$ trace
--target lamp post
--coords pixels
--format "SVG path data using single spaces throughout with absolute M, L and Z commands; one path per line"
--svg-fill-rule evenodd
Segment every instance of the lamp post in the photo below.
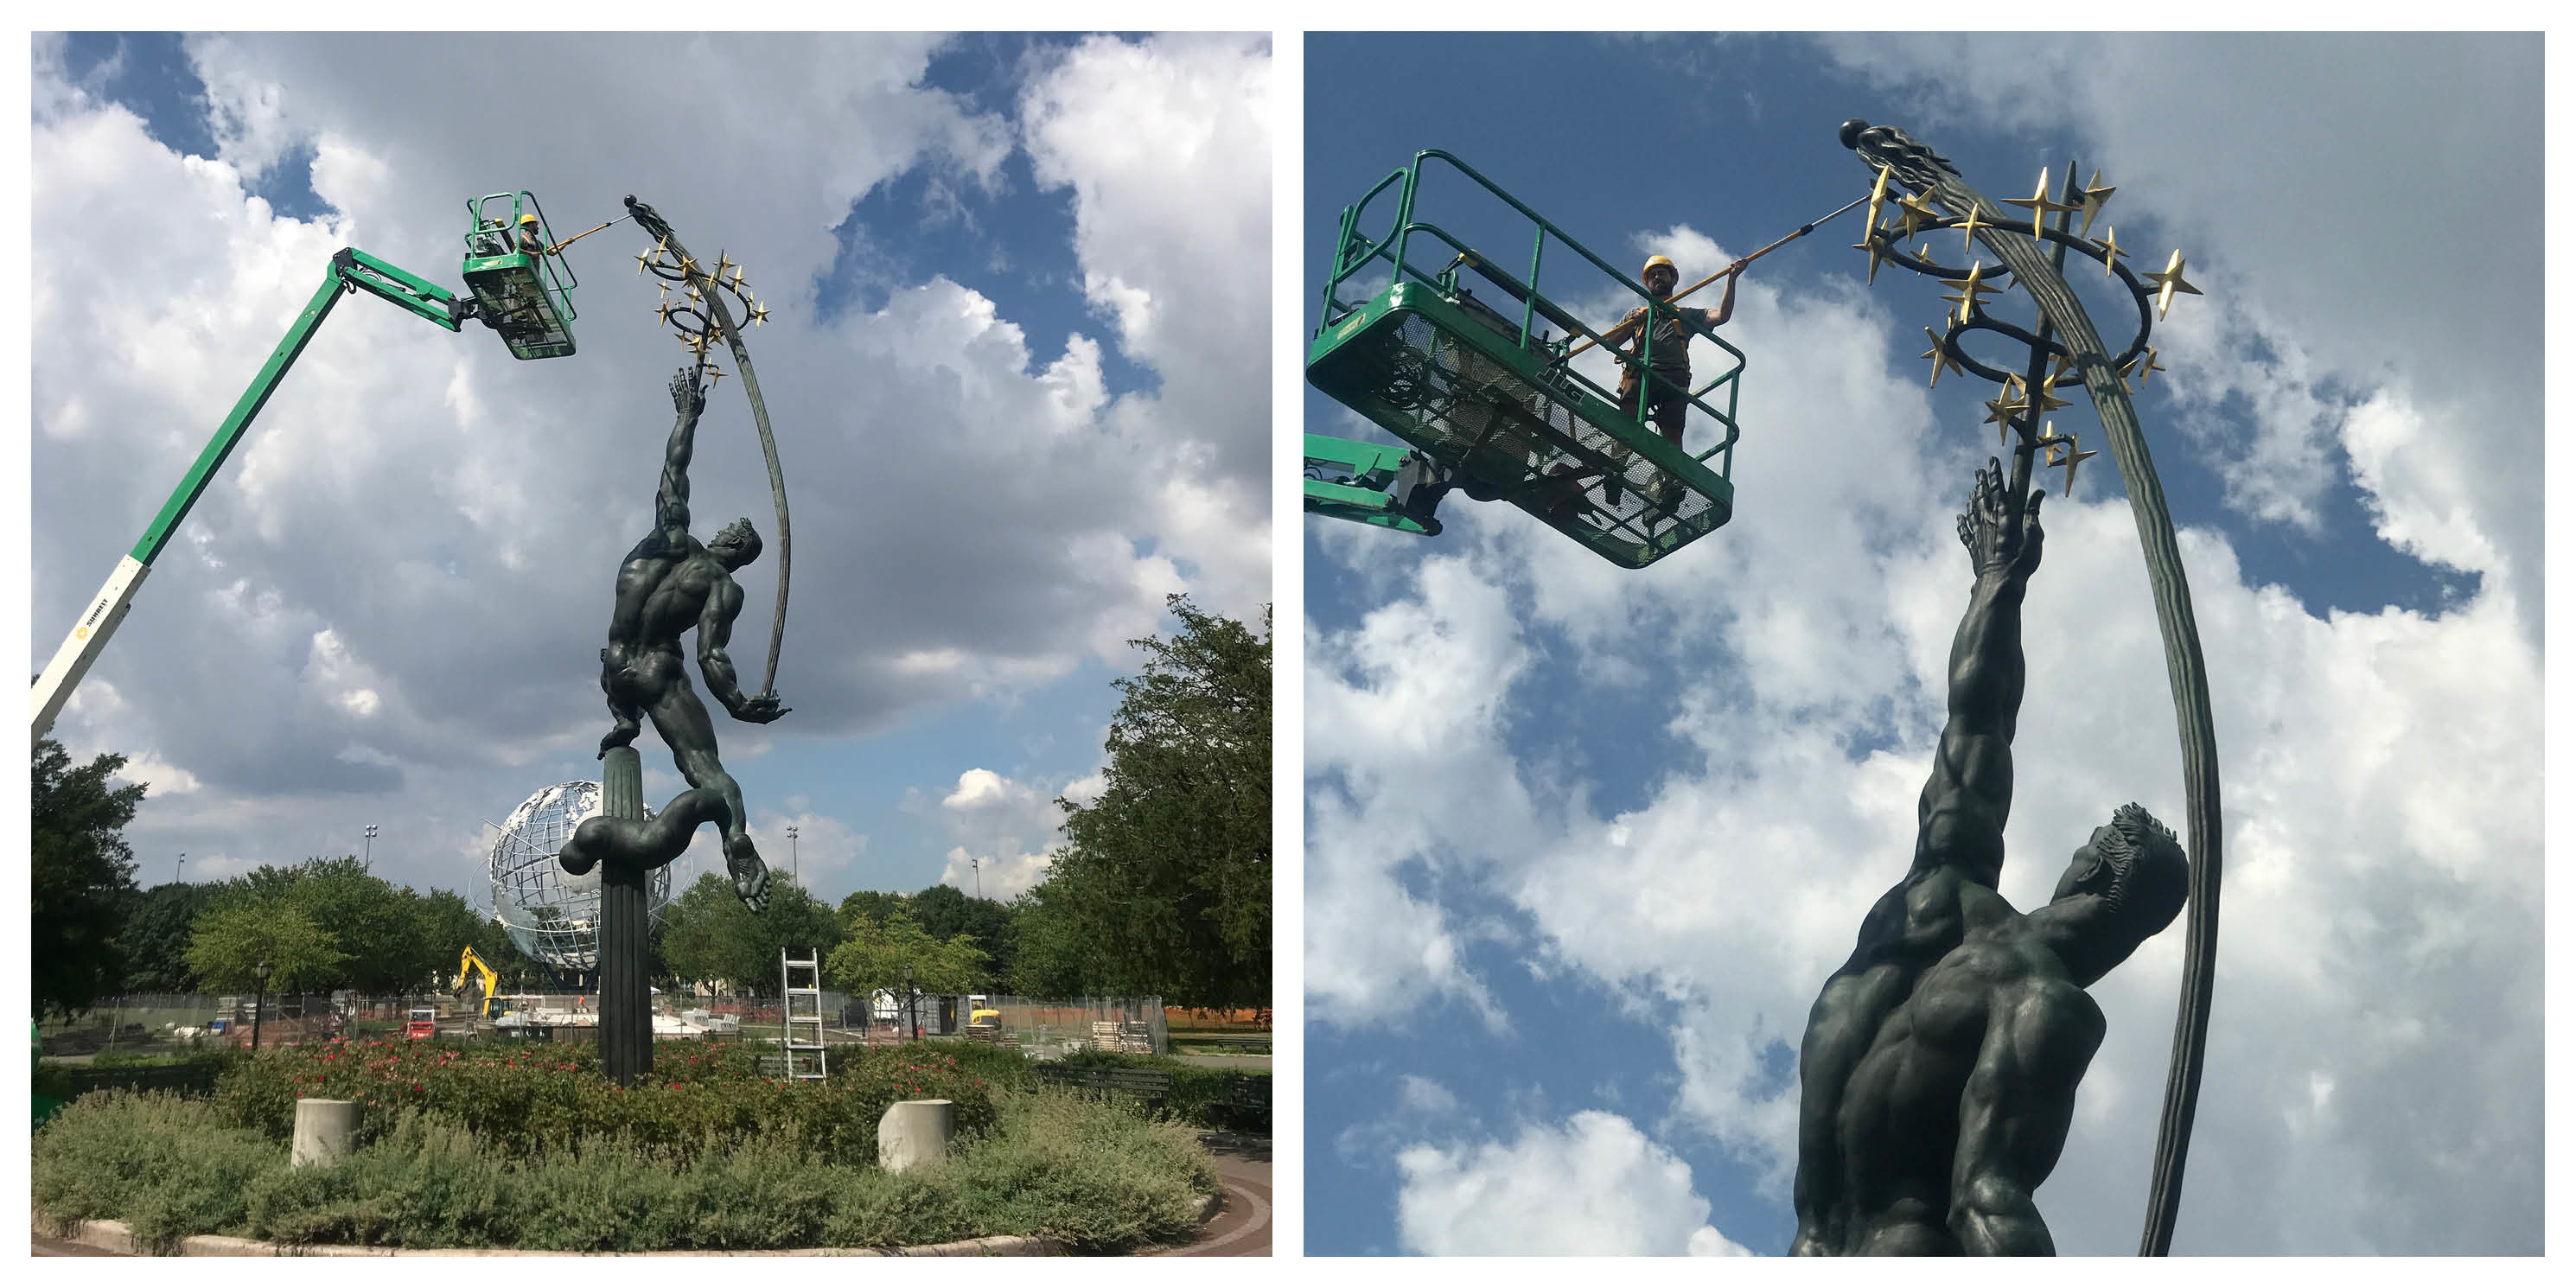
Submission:
M 980 882 L 980 857 L 970 857 L 970 868 L 974 873 L 976 884 L 976 898 L 981 901 Z
M 181 873 L 183 869 L 186 852 L 180 851 L 174 866 L 174 884 L 181 884 Z
M 369 824 L 364 827 L 365 849 L 365 855 L 362 861 L 362 867 L 371 871 L 371 861 L 372 841 L 378 833 L 379 829 L 378 825 Z
M 254 1007 L 252 1052 L 256 1052 L 260 1047 L 261 1025 L 264 1013 L 265 985 L 272 969 L 263 956 L 253 965 L 252 972 L 256 987 Z
M 906 965 L 903 972 L 906 992 L 907 1041 L 917 1040 L 919 1036 L 917 1009 L 917 995 L 914 988 L 912 966 Z
M 792 824 L 786 827 L 785 832 L 791 843 L 791 868 L 793 877 L 801 889 L 801 861 L 798 855 L 797 846 L 799 835 L 799 828 Z

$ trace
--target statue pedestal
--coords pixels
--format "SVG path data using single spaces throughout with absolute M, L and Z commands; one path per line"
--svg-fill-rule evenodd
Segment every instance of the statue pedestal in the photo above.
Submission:
M 599 865 L 600 889 L 598 968 L 600 1002 L 598 1036 L 603 1075 L 630 1088 L 651 1073 L 652 1033 L 648 969 L 650 925 L 647 896 L 649 869 L 629 862 L 605 861 Z M 610 749 L 603 761 L 603 814 L 613 818 L 644 820 L 640 757 L 632 746 Z

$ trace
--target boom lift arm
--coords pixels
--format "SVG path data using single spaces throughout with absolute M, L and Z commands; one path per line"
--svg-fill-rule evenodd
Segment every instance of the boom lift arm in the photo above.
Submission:
M 140 539 L 118 564 L 33 686 L 33 738 L 40 739 L 48 732 L 63 705 L 124 618 L 150 566 L 343 294 L 365 291 L 452 332 L 477 311 L 473 300 L 459 298 L 433 283 L 355 248 L 343 248 L 332 257 L 324 280 Z

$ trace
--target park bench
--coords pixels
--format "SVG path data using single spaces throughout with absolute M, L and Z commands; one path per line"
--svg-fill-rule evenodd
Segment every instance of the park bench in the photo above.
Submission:
M 1042 1082 L 1058 1086 L 1117 1095 L 1127 1095 L 1150 1101 L 1159 1101 L 1169 1096 L 1172 1078 L 1168 1072 L 1143 1069 L 1092 1067 L 1068 1067 L 1052 1064 L 1041 1064 L 1034 1067 L 1034 1074 Z
M 211 1095 L 220 1073 L 220 1067 L 211 1063 L 200 1062 L 187 1064 L 65 1069 L 63 1074 L 69 1088 L 68 1100 L 91 1092 L 110 1089 L 123 1089 L 142 1092 L 167 1090 L 186 1096 Z

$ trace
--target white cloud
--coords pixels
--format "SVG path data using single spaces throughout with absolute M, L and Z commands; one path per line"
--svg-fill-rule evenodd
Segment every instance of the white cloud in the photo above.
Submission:
M 961 774 L 954 789 L 937 799 L 936 824 L 957 843 L 946 853 L 941 882 L 987 898 L 1008 901 L 1043 881 L 1061 835 L 1062 810 L 1054 803 L 1059 793 L 1036 784 L 1019 782 L 984 768 L 973 768 Z M 917 790 L 907 798 L 907 808 L 929 814 L 928 795 Z M 1080 788 L 1097 795 L 1096 780 L 1089 779 L 1064 789 L 1068 793 Z
M 1690 1167 L 1618 1115 L 1584 1110 L 1559 1127 L 1532 1122 L 1511 1142 L 1486 1141 L 1470 1146 L 1408 1145 L 1395 1155 L 1403 1177 L 1398 1213 L 1400 1234 L 1407 1251 L 1436 1255 L 1747 1255 L 1747 1250 L 1707 1224 L 1711 1205 L 1693 1189 Z

